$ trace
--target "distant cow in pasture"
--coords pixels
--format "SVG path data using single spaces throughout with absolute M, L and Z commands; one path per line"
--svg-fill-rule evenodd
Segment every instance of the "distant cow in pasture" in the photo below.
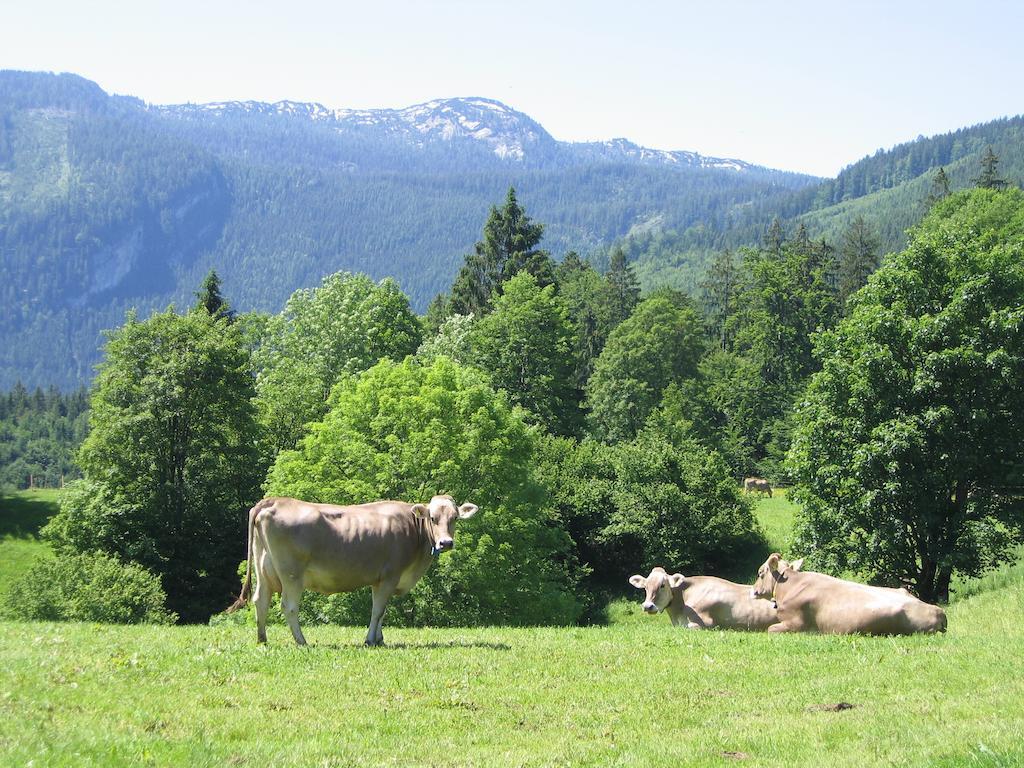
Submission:
M 775 600 L 780 622 L 769 628 L 769 632 L 787 632 L 802 631 L 841 634 L 901 635 L 905 634 L 945 632 L 947 620 L 943 609 L 919 600 L 906 590 L 871 586 L 832 577 L 821 573 L 800 571 L 781 558 L 778 553 L 773 553 L 761 567 L 751 593 L 755 597 L 764 599 L 766 603 Z
M 228 611 L 240 609 L 249 599 L 252 572 L 256 573 L 256 587 L 252 597 L 256 610 L 258 643 L 266 642 L 266 620 L 272 594 L 280 592 L 282 609 L 297 644 L 306 645 L 299 623 L 299 607 L 303 590 L 309 589 L 326 594 L 352 591 L 369 585 L 372 589 L 372 609 L 366 645 L 383 645 L 382 618 L 389 598 L 407 594 L 430 566 L 435 555 L 452 549 L 455 521 L 471 517 L 479 508 L 469 502 L 457 507 L 451 496 L 437 495 L 427 505 L 388 500 L 350 506 L 310 503 L 291 498 L 266 498 L 255 505 L 248 514 L 248 559 L 244 584 L 238 599 Z
M 678 573 L 670 575 L 661 567 L 655 567 L 646 578 L 638 574 L 630 577 L 629 582 L 635 587 L 645 590 L 644 611 L 650 614 L 666 611 L 673 625 L 691 628 L 720 628 L 762 631 L 778 621 L 776 611 L 770 602 L 753 599 L 748 586 L 709 576 L 696 576 L 686 577 Z
M 756 477 L 748 477 L 744 479 L 743 485 L 744 489 L 747 493 L 751 493 L 755 491 L 768 495 L 768 497 L 772 497 L 773 493 L 771 485 L 767 479 Z

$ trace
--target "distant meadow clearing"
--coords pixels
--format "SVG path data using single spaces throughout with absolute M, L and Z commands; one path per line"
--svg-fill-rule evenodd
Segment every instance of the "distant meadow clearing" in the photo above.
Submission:
M 257 648 L 253 626 L 121 626 L 0 622 L 0 765 L 27 765 L 564 766 L 745 765 L 870 766 L 877 765 L 1014 766 L 1024 764 L 1024 582 L 1018 567 L 978 583 L 981 590 L 950 605 L 948 634 L 902 638 L 837 637 L 689 631 L 671 627 L 666 617 L 640 616 L 639 601 L 614 603 L 611 626 L 580 628 L 385 629 L 386 648 L 363 648 L 364 627 L 308 627 L 309 649 L 295 647 L 285 626 L 270 626 L 270 644 Z M 759 502 L 759 513 L 773 543 L 772 523 L 783 536 L 787 504 L 778 499 Z

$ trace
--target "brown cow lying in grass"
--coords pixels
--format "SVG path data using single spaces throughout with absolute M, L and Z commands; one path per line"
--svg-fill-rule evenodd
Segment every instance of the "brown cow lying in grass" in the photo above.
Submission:
M 757 579 L 751 591 L 752 596 L 777 605 L 779 622 L 768 628 L 769 632 L 814 631 L 832 634 L 853 634 L 894 635 L 942 632 L 946 630 L 946 616 L 942 609 L 919 600 L 906 590 L 871 586 L 836 578 L 820 573 L 800 571 L 774 552 L 759 569 Z
M 646 590 L 643 610 L 651 615 L 666 610 L 673 625 L 691 628 L 723 628 L 762 631 L 778 621 L 775 608 L 769 602 L 752 599 L 749 587 L 714 577 L 706 576 L 685 577 L 678 573 L 670 575 L 661 567 L 655 567 L 646 578 L 638 574 L 630 577 L 629 582 L 635 587 Z

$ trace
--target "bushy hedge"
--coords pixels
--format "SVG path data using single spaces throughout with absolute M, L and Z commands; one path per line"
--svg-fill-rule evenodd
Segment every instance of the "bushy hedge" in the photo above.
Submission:
M 383 361 L 363 374 L 342 381 L 333 392 L 326 417 L 313 425 L 296 450 L 281 452 L 269 475 L 266 494 L 292 496 L 318 502 L 359 503 L 385 497 L 424 502 L 437 493 L 450 493 L 459 503 L 470 501 L 478 505 L 480 513 L 458 525 L 455 550 L 440 556 L 413 591 L 390 607 L 387 622 L 392 625 L 571 624 L 580 612 L 574 592 L 580 576 L 569 537 L 557 523 L 544 488 L 534 478 L 538 432 L 524 421 L 525 412 L 510 405 L 506 396 L 492 389 L 483 373 L 440 356 L 427 364 L 411 357 L 400 363 Z M 325 598 L 306 592 L 303 611 L 307 619 L 364 625 L 370 610 L 369 590 Z
M 160 584 L 159 578 L 144 568 L 134 563 L 125 564 L 113 557 L 99 552 L 40 559 L 12 584 L 4 598 L 0 611 L 5 618 L 22 620 L 71 621 L 87 621 L 128 624 L 143 623 L 170 624 L 178 618 L 164 607 L 166 596 Z
M 721 456 L 692 440 L 674 438 L 650 426 L 631 441 L 610 445 L 587 439 L 580 443 L 566 439 L 548 438 L 541 443 L 541 479 L 550 489 L 561 523 L 574 539 L 580 563 L 592 571 L 581 591 L 589 596 L 587 620 L 600 620 L 606 598 L 625 590 L 627 576 L 658 566 L 692 575 L 703 574 L 743 579 L 752 577 L 757 557 L 763 555 L 764 544 L 751 509 Z

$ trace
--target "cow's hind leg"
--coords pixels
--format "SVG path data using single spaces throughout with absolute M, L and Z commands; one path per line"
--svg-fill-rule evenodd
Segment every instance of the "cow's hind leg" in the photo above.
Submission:
M 253 599 L 256 615 L 258 643 L 267 643 L 267 637 L 266 628 L 267 626 L 267 616 L 271 600 L 271 591 L 268 583 L 266 577 L 258 577 Z
M 303 587 L 301 583 L 293 579 L 282 579 L 282 611 L 291 630 L 296 643 L 304 647 L 307 643 L 303 635 L 299 622 L 299 609 Z
M 365 644 L 369 646 L 383 645 L 382 621 L 387 604 L 397 587 L 397 581 L 380 582 L 372 588 L 372 607 L 371 618 Z

